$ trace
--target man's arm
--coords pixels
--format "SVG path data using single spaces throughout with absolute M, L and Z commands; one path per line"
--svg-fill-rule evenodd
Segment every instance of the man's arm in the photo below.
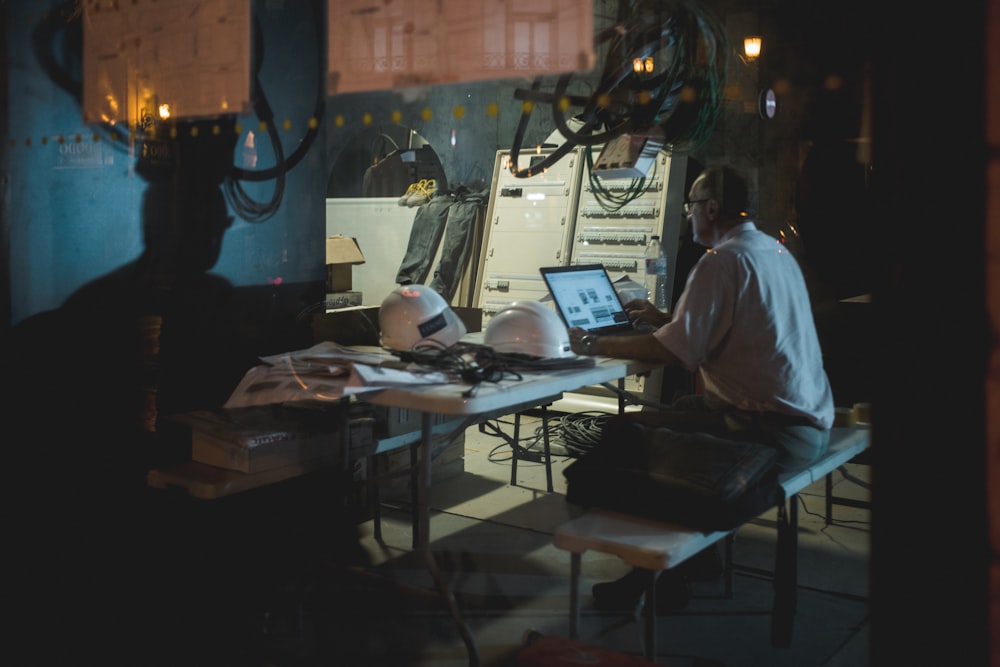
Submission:
M 651 334 L 624 336 L 594 336 L 586 334 L 582 329 L 573 328 L 569 330 L 571 345 L 574 353 L 582 355 L 593 355 L 635 360 L 649 362 L 671 366 L 682 366 L 680 359 L 664 346 Z

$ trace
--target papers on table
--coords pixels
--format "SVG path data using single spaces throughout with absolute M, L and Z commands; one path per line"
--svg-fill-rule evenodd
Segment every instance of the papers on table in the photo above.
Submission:
M 229 408 L 298 401 L 335 401 L 351 395 L 357 395 L 392 387 L 461 382 L 455 376 L 439 371 L 428 371 L 416 366 L 399 368 L 400 361 L 389 352 L 376 347 L 344 346 L 325 340 L 310 348 L 261 358 L 264 364 L 253 367 L 245 374 L 224 405 Z
M 323 341 L 307 349 L 279 354 L 267 357 L 260 357 L 267 364 L 275 365 L 281 363 L 331 365 L 343 365 L 353 363 L 371 364 L 376 366 L 396 360 L 390 353 L 382 348 L 367 346 L 344 346 L 331 341 Z
M 446 373 L 438 371 L 424 372 L 417 372 L 384 367 L 377 367 L 358 364 L 352 367 L 351 373 L 345 389 L 345 394 L 359 394 L 386 388 L 419 385 L 447 384 L 456 382 L 454 377 Z

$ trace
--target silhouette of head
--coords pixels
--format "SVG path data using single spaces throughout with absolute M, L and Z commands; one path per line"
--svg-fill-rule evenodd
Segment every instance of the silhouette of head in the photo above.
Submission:
M 228 213 L 221 185 L 232 168 L 237 140 L 234 118 L 182 122 L 168 129 L 161 126 L 146 139 L 137 170 L 149 183 L 143 201 L 143 227 L 146 257 L 154 261 L 158 269 L 180 275 L 193 275 L 209 271 L 218 262 L 223 237 L 233 219 Z

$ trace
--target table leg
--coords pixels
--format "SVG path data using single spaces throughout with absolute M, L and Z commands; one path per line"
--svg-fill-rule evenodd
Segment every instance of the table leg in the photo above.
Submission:
M 645 647 L 644 656 L 651 662 L 655 661 L 657 653 L 656 642 L 656 583 L 659 572 L 655 570 L 647 570 L 647 584 L 646 597 L 643 611 L 645 615 Z
M 580 603 L 579 600 L 579 581 L 581 574 L 581 554 L 576 552 L 572 552 L 570 564 L 571 565 L 570 580 L 570 603 L 569 636 L 572 639 L 577 639 L 579 635 Z
M 545 467 L 546 473 L 547 491 L 551 494 L 554 490 L 551 466 L 550 442 L 549 433 L 547 427 L 547 405 L 542 405 L 540 409 L 541 413 L 544 453 Z
M 511 466 L 511 476 L 510 483 L 513 487 L 517 485 L 517 467 L 519 456 L 519 449 L 520 443 L 519 439 L 520 423 L 521 413 L 515 413 L 513 434 L 511 447 L 512 451 Z
M 430 446 L 430 432 L 422 433 L 421 441 L 410 443 L 410 467 L 411 501 L 415 510 L 412 516 L 412 545 L 414 549 L 418 548 L 420 543 L 420 537 L 424 532 L 425 528 L 420 518 L 427 513 L 421 511 L 421 479 L 423 474 L 420 453 L 427 450 Z M 427 444 L 422 444 L 425 439 Z M 427 506 L 423 505 L 425 511 Z M 430 458 L 428 454 L 428 462 Z
M 427 569 L 434 581 L 439 593 L 446 604 L 456 627 L 466 646 L 470 667 L 478 667 L 479 663 L 478 649 L 474 639 L 461 614 L 457 602 L 446 581 L 442 575 L 430 546 L 429 531 L 429 486 L 431 475 L 432 458 L 431 454 L 432 440 L 432 414 L 424 412 L 422 416 L 422 436 L 418 459 L 419 467 L 419 480 L 417 494 L 417 513 L 419 517 L 419 534 L 415 536 L 417 543 L 417 549 L 420 553 Z
M 798 508 L 797 497 L 793 495 L 788 500 L 788 511 L 785 504 L 779 506 L 777 543 L 776 548 L 776 561 L 774 577 L 774 600 L 772 614 L 772 646 L 783 648 L 790 646 L 797 604 L 797 586 Z

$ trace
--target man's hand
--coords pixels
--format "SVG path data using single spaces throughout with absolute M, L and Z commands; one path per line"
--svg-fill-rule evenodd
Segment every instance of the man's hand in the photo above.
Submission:
M 669 314 L 659 311 L 653 304 L 647 300 L 641 299 L 636 299 L 628 302 L 624 306 L 630 318 L 634 322 L 643 322 L 658 328 L 669 322 L 671 318 Z

